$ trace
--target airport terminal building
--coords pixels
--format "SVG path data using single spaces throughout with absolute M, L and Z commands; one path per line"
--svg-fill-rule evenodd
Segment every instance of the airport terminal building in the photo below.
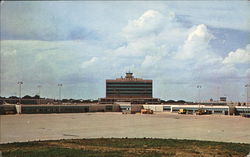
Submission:
M 151 103 L 156 104 L 160 102 L 160 99 L 154 98 L 153 97 L 153 81 L 151 80 L 145 80 L 141 78 L 135 78 L 131 72 L 127 72 L 125 77 L 118 78 L 111 80 L 106 80 L 106 97 L 104 98 L 100 98 L 98 102 L 104 104 L 108 103 L 121 102 L 125 102 L 138 103 L 143 104 L 147 103 Z

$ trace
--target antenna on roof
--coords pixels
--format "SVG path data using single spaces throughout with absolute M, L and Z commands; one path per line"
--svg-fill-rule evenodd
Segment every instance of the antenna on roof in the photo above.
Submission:
M 126 74 L 125 78 L 134 78 L 133 73 L 131 72 L 126 72 Z

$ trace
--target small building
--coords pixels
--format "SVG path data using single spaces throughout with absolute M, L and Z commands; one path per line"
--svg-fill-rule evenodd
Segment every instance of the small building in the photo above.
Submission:
M 235 106 L 235 114 L 238 115 L 244 115 L 245 114 L 250 115 L 250 106 Z
M 225 102 L 227 101 L 227 97 L 220 97 L 220 101 Z
M 120 111 L 127 110 L 131 111 L 131 103 L 129 102 L 116 102 L 115 104 L 119 105 Z
M 181 109 L 185 109 L 187 112 L 187 114 L 193 114 L 199 110 L 200 109 L 207 110 L 205 111 L 209 114 L 221 114 L 228 115 L 229 113 L 229 106 L 216 106 L 198 105 L 172 105 L 168 104 L 170 105 L 143 105 L 143 108 L 146 109 L 150 109 L 154 111 L 155 112 L 176 112 L 176 113 Z

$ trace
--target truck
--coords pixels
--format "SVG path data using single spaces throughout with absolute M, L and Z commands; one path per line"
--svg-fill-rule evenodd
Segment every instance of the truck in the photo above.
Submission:
M 196 111 L 196 115 L 203 115 L 207 113 L 207 111 L 203 109 L 199 109 Z
M 184 109 L 179 109 L 178 114 L 186 114 L 186 110 Z
M 141 109 L 141 114 L 153 114 L 153 110 L 147 109 Z

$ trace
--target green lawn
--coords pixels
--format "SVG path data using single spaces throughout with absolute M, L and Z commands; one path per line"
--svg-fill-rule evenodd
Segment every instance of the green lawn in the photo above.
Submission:
M 147 138 L 143 139 L 121 138 L 101 138 L 99 139 L 77 139 L 71 140 L 45 141 L 29 142 L 19 143 L 1 144 L 0 149 L 2 152 L 3 157 L 113 157 L 129 157 L 138 156 L 143 157 L 174 156 L 198 156 L 211 156 L 222 157 L 226 156 L 245 157 L 250 151 L 250 144 L 229 143 L 217 142 L 204 141 L 188 140 L 164 139 L 153 139 Z

